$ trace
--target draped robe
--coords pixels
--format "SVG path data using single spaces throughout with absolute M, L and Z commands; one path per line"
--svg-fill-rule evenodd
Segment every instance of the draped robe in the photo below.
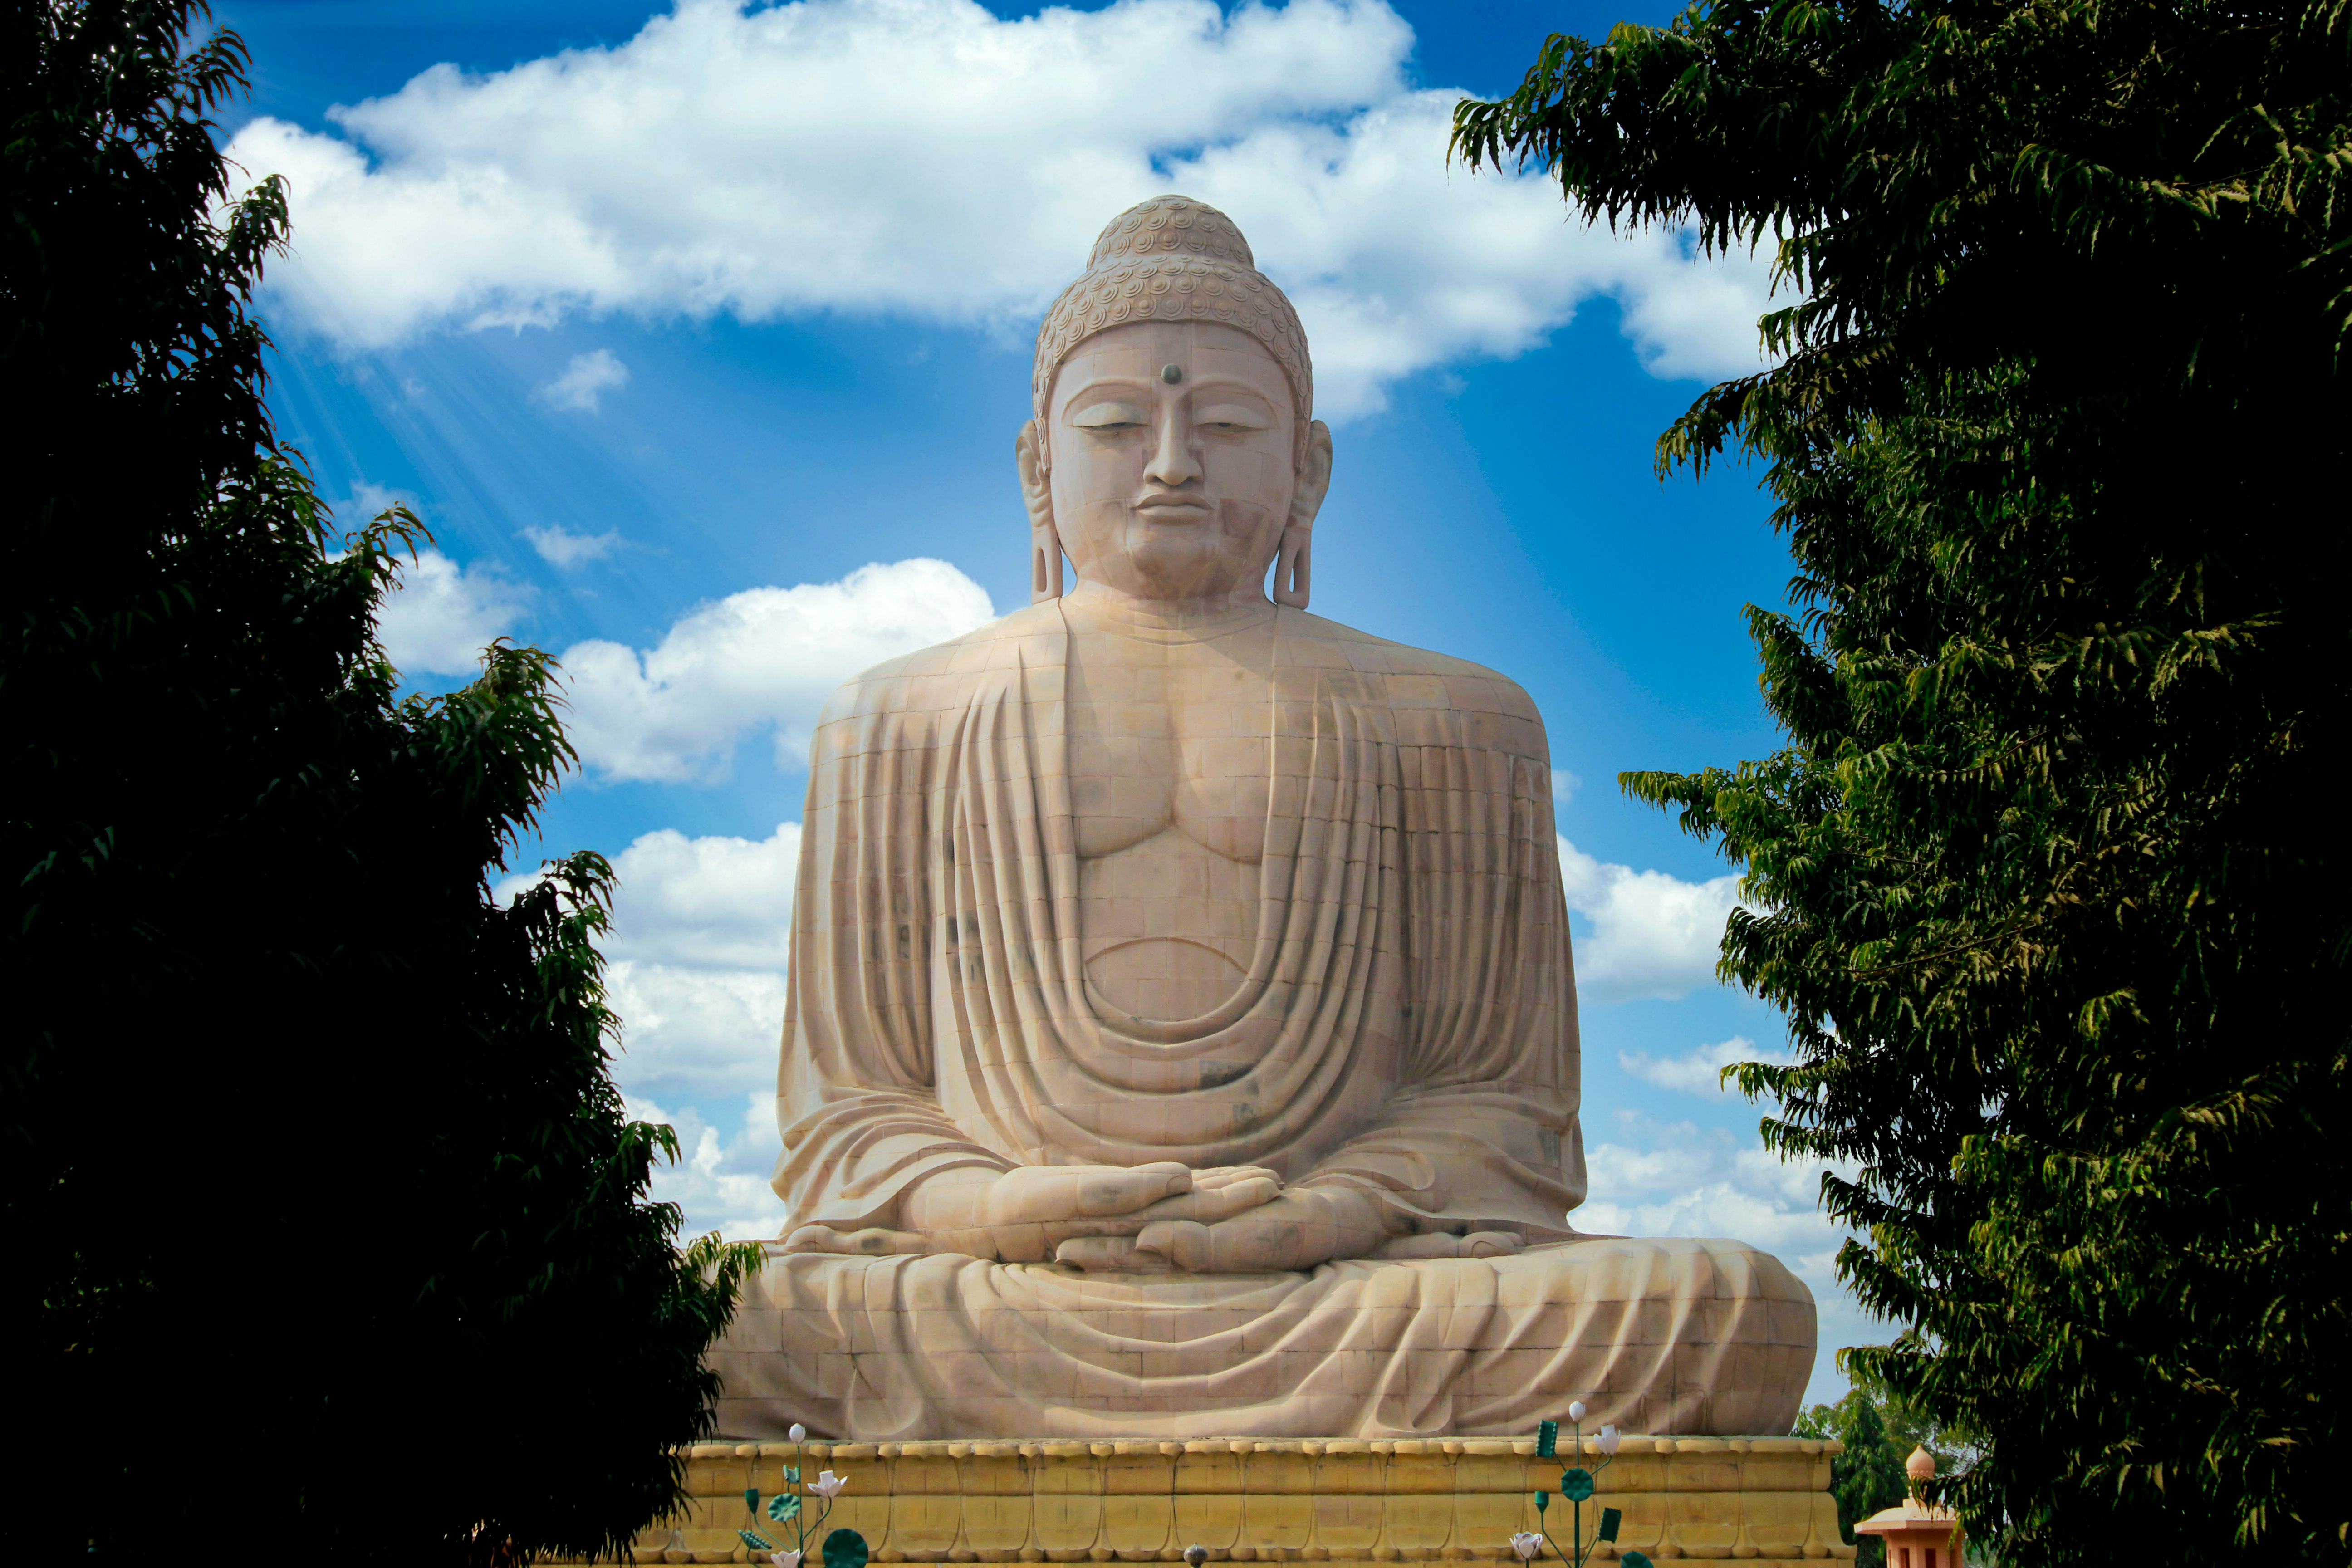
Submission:
M 964 1258 L 773 1255 L 719 1351 L 721 1429 L 756 1437 L 799 1420 L 833 1436 L 1397 1436 L 1516 1430 L 1573 1396 L 1633 1430 L 1785 1431 L 1811 1366 L 1811 1299 L 1776 1260 L 1733 1243 L 1578 1238 L 1566 1215 L 1584 1197 L 1573 977 L 1554 834 L 1549 750 L 1537 711 L 1516 684 L 1472 664 L 1378 639 L 1291 608 L 1277 609 L 1263 731 L 1271 784 L 1255 938 L 1232 995 L 1199 1017 L 1148 1020 L 1114 1007 L 1087 974 L 1103 942 L 1086 931 L 1066 728 L 1071 632 L 1052 601 L 853 679 L 830 702 L 813 741 L 778 1096 L 784 1147 L 775 1180 L 796 1226 L 894 1226 L 900 1194 L 941 1170 L 1071 1164 L 1265 1165 L 1293 1185 L 1343 1185 L 1371 1196 L 1412 1233 L 1509 1230 L 1528 1249 L 1498 1259 L 1350 1259 L 1293 1274 L 1107 1275 Z M 1154 929 L 1184 938 L 1183 889 L 1171 889 Z

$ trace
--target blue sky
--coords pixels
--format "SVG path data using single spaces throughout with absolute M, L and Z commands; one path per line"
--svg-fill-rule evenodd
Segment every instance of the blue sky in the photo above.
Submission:
M 818 0 L 749 12 L 718 0 L 658 10 L 603 0 L 227 0 L 217 15 L 254 48 L 257 94 L 227 128 L 241 164 L 292 179 L 296 255 L 274 268 L 261 306 L 278 342 L 272 407 L 345 520 L 405 500 L 437 540 L 386 618 L 386 641 L 418 686 L 455 685 L 487 637 L 504 632 L 566 654 L 587 764 L 547 813 L 545 849 L 600 848 L 623 869 L 613 990 L 629 1029 L 618 1072 L 635 1109 L 679 1126 L 690 1158 L 663 1183 L 696 1228 L 772 1234 L 770 1085 L 782 996 L 781 933 L 805 778 L 796 748 L 825 689 L 854 668 L 1024 603 L 1025 530 L 1011 463 L 1037 317 L 1109 216 L 1140 196 L 1180 188 L 1225 207 L 1301 308 L 1338 455 L 1316 551 L 1315 610 L 1381 635 L 1480 660 L 1524 683 L 1549 724 L 1581 983 L 1591 1229 L 1743 1236 L 1788 1258 L 1824 1308 L 1817 1395 L 1835 1395 L 1834 1346 L 1880 1338 L 1830 1280 L 1836 1236 L 1812 1209 L 1815 1175 L 1762 1153 L 1754 1108 L 1713 1088 L 1712 1065 L 1780 1047 L 1777 1016 L 1710 978 L 1727 868 L 1614 786 L 1621 769 L 1728 763 L 1771 749 L 1740 608 L 1782 602 L 1790 567 L 1751 472 L 1658 481 L 1652 442 L 1707 381 L 1753 366 L 1761 266 L 1692 259 L 1680 236 L 1584 231 L 1539 180 L 1447 169 L 1443 121 L 1452 95 L 1508 91 L 1547 34 L 1667 19 L 1663 5 L 1302 1 L 1273 12 L 1171 0 L 1052 10 L 946 0 Z

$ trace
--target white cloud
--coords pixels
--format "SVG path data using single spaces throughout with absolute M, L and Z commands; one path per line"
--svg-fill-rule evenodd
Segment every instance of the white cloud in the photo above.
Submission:
M 781 1147 L 771 1094 L 757 1092 L 746 1096 L 744 1114 L 727 1138 L 690 1105 L 669 1110 L 655 1100 L 625 1095 L 625 1110 L 630 1119 L 672 1125 L 678 1136 L 682 1158 L 676 1166 L 656 1166 L 652 1194 L 655 1200 L 677 1203 L 683 1210 L 682 1234 L 689 1237 L 717 1230 L 729 1240 L 769 1238 L 782 1233 L 785 1205 L 769 1185 L 769 1176 Z
M 961 634 L 995 617 L 985 590 L 945 561 L 919 558 L 861 567 L 836 583 L 751 589 L 696 609 L 674 625 L 658 646 L 642 651 L 601 639 L 574 645 L 561 656 L 573 704 L 566 724 L 584 763 L 610 777 L 672 782 L 711 781 L 724 776 L 737 739 L 753 728 L 774 727 L 779 758 L 788 762 L 803 752 L 824 699 L 846 677 L 889 658 Z
M 764 841 L 717 836 L 691 839 L 671 828 L 640 836 L 614 863 L 621 889 L 614 919 L 615 951 L 635 960 L 707 967 L 782 970 L 787 962 L 786 935 L 801 838 L 799 823 L 783 823 Z
M 1649 997 L 1674 999 L 1713 982 L 1724 929 L 1738 899 L 1738 877 L 1727 875 L 1694 884 L 1663 872 L 1601 862 L 1561 837 L 1558 840 L 1567 906 L 1591 922 L 1591 933 L 1575 941 L 1575 968 L 1580 999 L 1606 1003 Z
M 1562 805 L 1570 804 L 1574 795 L 1581 786 L 1582 782 L 1580 777 L 1569 770 L 1556 768 L 1551 771 L 1553 797 L 1556 803 Z
M 682 1205 L 688 1235 L 718 1230 L 731 1239 L 776 1236 L 782 1227 L 784 1207 L 767 1184 L 780 1149 L 772 1087 L 784 1008 L 788 929 L 801 827 L 786 822 L 762 841 L 718 835 L 693 839 L 668 828 L 643 835 L 614 859 L 618 884 L 608 954 L 607 997 L 624 1026 L 614 1071 L 634 1118 L 674 1125 L 686 1158 L 655 1176 L 654 1196 Z M 705 1116 L 711 1105 L 743 1107 L 733 1125 L 713 1125 Z M 531 878 L 517 876 L 499 887 L 506 899 Z
M 1631 1111 L 1619 1113 L 1617 1133 L 1629 1142 L 1601 1141 L 1588 1146 L 1589 1197 L 1572 1217 L 1580 1231 L 1641 1236 L 1736 1237 L 1778 1255 L 1816 1290 L 1835 1289 L 1832 1261 L 1847 1233 L 1823 1215 L 1818 1204 L 1822 1162 L 1786 1162 L 1755 1144 L 1754 1138 L 1685 1122 L 1659 1122 Z
M 801 837 L 800 824 L 783 823 L 763 841 L 720 836 L 692 838 L 668 828 L 642 835 L 613 859 L 617 886 L 606 952 L 608 998 L 623 1023 L 623 1050 L 614 1066 L 616 1080 L 629 1092 L 678 1100 L 739 1092 L 772 1078 L 782 1019 L 790 915 Z M 502 902 L 540 879 L 534 871 L 509 877 L 496 889 Z
M 603 394 L 625 386 L 631 376 L 625 365 L 608 350 L 601 349 L 573 356 L 561 374 L 534 390 L 533 398 L 557 409 L 593 414 L 599 412 Z
M 524 535 L 541 557 L 559 568 L 566 570 L 604 558 L 617 549 L 622 540 L 616 529 L 593 535 L 569 532 L 560 528 L 533 526 L 525 528 Z
M 465 674 L 477 668 L 484 647 L 507 631 L 524 610 L 527 590 L 500 576 L 489 563 L 478 562 L 464 567 L 430 547 L 418 551 L 414 562 L 402 558 L 400 580 L 379 610 L 379 635 L 393 663 L 411 679 L 419 673 Z
M 1654 1086 L 1706 1097 L 1733 1092 L 1722 1083 L 1721 1073 L 1724 1068 L 1742 1062 L 1761 1061 L 1784 1065 L 1791 1058 L 1784 1052 L 1762 1051 L 1745 1036 L 1736 1036 L 1717 1044 L 1702 1044 L 1680 1058 L 1654 1058 L 1644 1052 L 1619 1052 L 1620 1068 Z
M 623 1049 L 614 1065 L 614 1079 L 628 1091 L 681 1098 L 735 1092 L 773 1080 L 785 1002 L 784 976 L 774 971 L 710 969 L 617 959 L 607 968 L 607 1000 L 623 1022 Z
M 1539 174 L 1472 174 L 1444 156 L 1453 92 L 1406 89 L 1412 29 L 1378 0 L 1297 0 L 1281 10 L 1189 0 L 1142 0 L 1003 21 L 971 0 L 805 0 L 744 11 L 740 0 L 684 0 L 621 47 L 567 51 L 482 77 L 436 66 L 391 96 L 330 111 L 340 136 L 260 118 L 236 135 L 229 153 L 256 177 L 276 171 L 291 180 L 297 250 L 270 283 L 280 309 L 350 349 L 381 347 L 436 327 L 546 326 L 572 312 L 771 318 L 828 309 L 893 313 L 1010 330 L 1035 319 L 1114 211 L 1146 195 L 1180 188 L 1226 208 L 1250 236 L 1262 266 L 1294 294 L 1315 345 L 1321 411 L 1339 418 L 1377 408 L 1393 378 L 1465 356 L 1518 353 L 1566 321 L 1581 300 L 1612 294 L 1643 361 L 1659 374 L 1716 376 L 1754 369 L 1766 268 L 1759 261 L 1693 262 L 1674 233 L 1613 235 L 1570 221 L 1556 188 Z

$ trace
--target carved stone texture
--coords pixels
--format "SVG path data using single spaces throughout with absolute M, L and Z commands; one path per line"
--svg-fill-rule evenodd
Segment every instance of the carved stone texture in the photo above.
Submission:
M 1039 415 L 1015 444 L 1034 552 L 1057 543 L 1076 569 L 1074 592 L 1032 562 L 1036 603 L 985 628 L 866 671 L 835 695 L 814 738 L 778 1090 L 784 1151 L 775 1180 L 794 1220 L 715 1357 L 723 1432 L 776 1436 L 793 1420 L 838 1437 L 1412 1436 L 1526 1431 L 1576 1396 L 1623 1428 L 1671 1433 L 1786 1431 L 1815 1352 L 1812 1300 L 1779 1261 L 1733 1241 L 1580 1237 L 1568 1217 L 1584 1197 L 1574 987 L 1542 721 L 1517 683 L 1467 661 L 1382 640 L 1307 612 L 1306 548 L 1330 476 L 1330 434 L 1307 416 L 1312 377 L 1295 318 L 1222 213 L 1167 196 L 1113 220 L 1082 289 L 1174 261 L 1244 271 L 1251 309 L 1076 317 L 1058 304 L 1039 341 Z M 1279 552 L 1287 563 L 1278 605 L 1265 585 Z

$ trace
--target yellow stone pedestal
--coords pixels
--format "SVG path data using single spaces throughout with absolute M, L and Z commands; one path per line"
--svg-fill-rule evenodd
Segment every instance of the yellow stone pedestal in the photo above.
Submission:
M 810 1478 L 828 1468 L 849 1479 L 825 1526 L 860 1531 L 879 1563 L 929 1565 L 982 1563 L 1175 1563 L 1196 1542 L 1217 1562 L 1299 1562 L 1350 1568 L 1433 1561 L 1507 1560 L 1511 1533 L 1537 1526 L 1533 1491 L 1556 1489 L 1566 1458 L 1537 1459 L 1534 1439 L 1262 1440 L 806 1443 L 704 1443 L 688 1451 L 688 1511 L 637 1541 L 638 1562 L 749 1562 L 736 1530 L 751 1524 L 744 1490 L 779 1491 L 783 1464 L 798 1462 Z M 1584 1510 L 1588 1539 L 1603 1506 L 1623 1510 L 1619 1540 L 1598 1550 L 1604 1562 L 1637 1549 L 1656 1563 L 1736 1558 L 1853 1558 L 1856 1549 L 1841 1542 L 1828 1481 L 1838 1444 L 1807 1438 L 1627 1437 Z M 1548 1521 L 1565 1544 L 1570 1506 L 1555 1496 Z M 756 1526 L 772 1538 L 778 1531 L 761 1516 Z M 1587 1467 L 1599 1458 L 1587 1438 Z

